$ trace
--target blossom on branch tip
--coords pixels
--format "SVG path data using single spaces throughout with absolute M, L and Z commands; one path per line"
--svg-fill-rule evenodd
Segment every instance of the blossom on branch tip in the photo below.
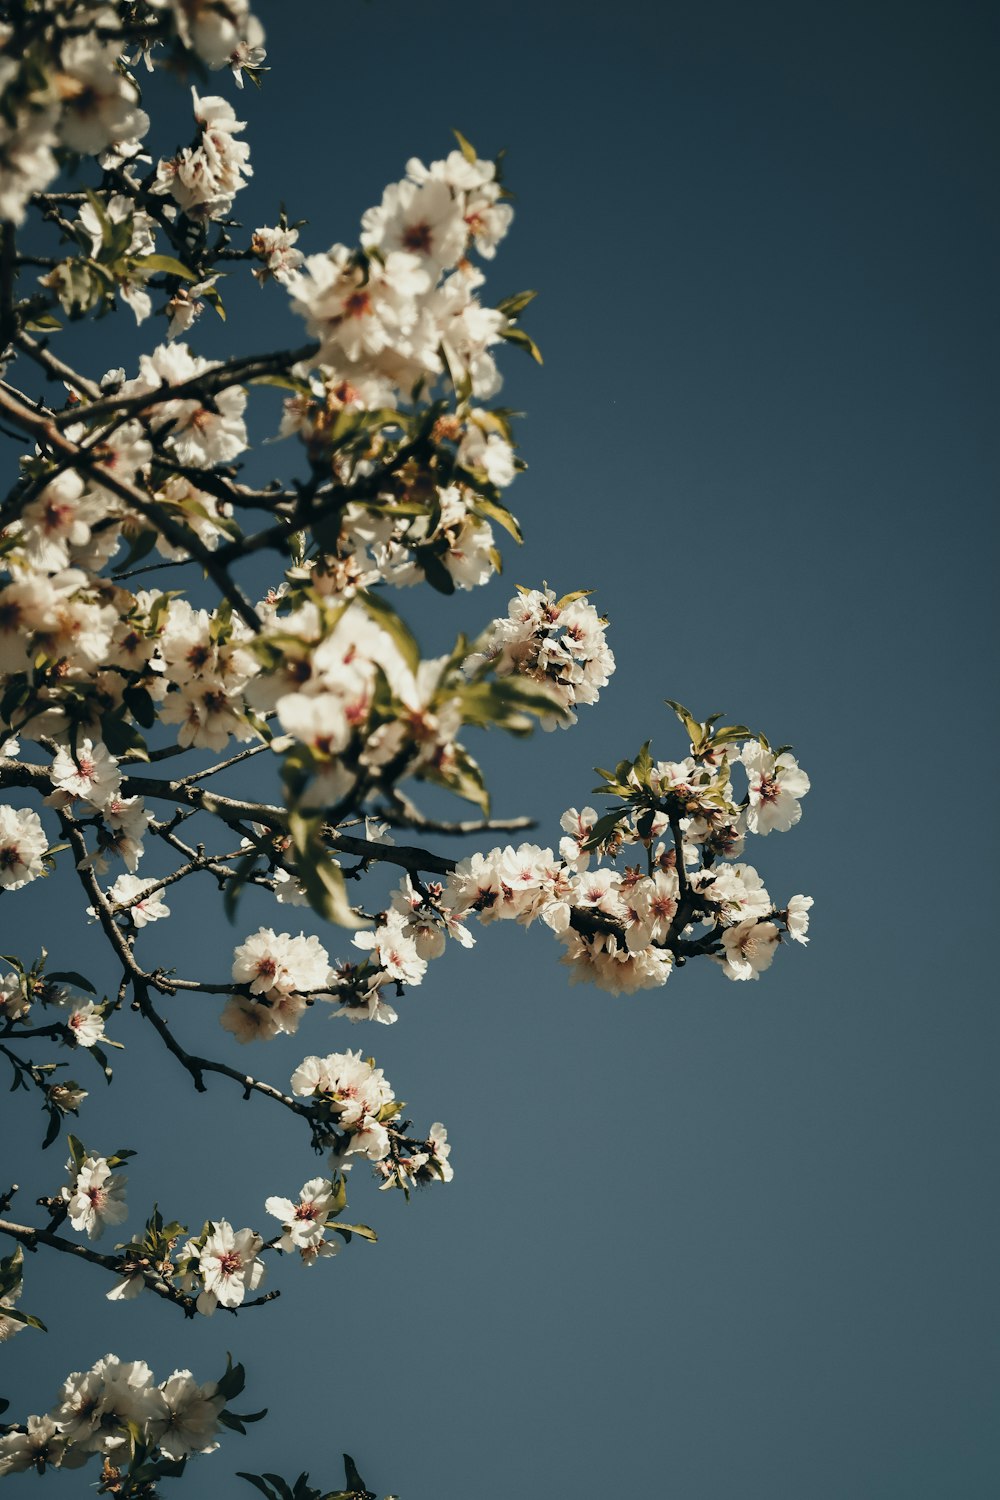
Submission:
M 199 1240 L 189 1240 L 179 1253 L 179 1260 L 187 1266 L 184 1276 L 188 1282 L 200 1283 L 203 1288 L 196 1298 L 197 1311 L 210 1317 L 218 1307 L 235 1308 L 243 1302 L 248 1292 L 256 1290 L 265 1276 L 266 1267 L 258 1255 L 264 1243 L 259 1234 L 248 1228 L 236 1232 L 225 1219 L 209 1224 Z

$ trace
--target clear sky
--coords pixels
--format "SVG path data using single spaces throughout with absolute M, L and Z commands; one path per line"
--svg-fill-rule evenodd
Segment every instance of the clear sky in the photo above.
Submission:
M 454 1142 L 455 1183 L 403 1202 L 354 1173 L 352 1211 L 381 1234 L 310 1270 L 282 1263 L 277 1305 L 189 1325 L 153 1297 L 110 1307 L 95 1272 L 33 1259 L 24 1302 L 54 1329 L 4 1347 L 1 1386 L 23 1410 L 45 1410 L 62 1375 L 109 1351 L 214 1376 L 229 1347 L 250 1371 L 245 1405 L 273 1411 L 251 1436 L 191 1465 L 187 1494 L 251 1495 L 232 1470 L 267 1469 L 336 1487 L 344 1447 L 373 1487 L 414 1500 L 643 1496 L 698 1500 L 993 1500 L 1000 1487 L 996 1297 L 997 1029 L 989 932 L 996 896 L 992 782 L 980 757 L 996 737 L 990 554 L 996 502 L 996 7 L 970 3 L 657 3 L 261 0 L 273 72 L 244 103 L 257 177 L 239 206 L 249 224 L 304 217 L 307 250 L 354 238 L 360 215 L 413 156 L 443 155 L 457 125 L 485 156 L 506 145 L 517 217 L 487 281 L 497 298 L 530 285 L 541 293 L 525 321 L 546 355 L 542 370 L 510 351 L 504 366 L 529 470 L 509 494 L 528 541 L 492 589 L 448 601 L 407 596 L 428 653 L 504 609 L 512 582 L 596 589 L 620 670 L 573 733 L 482 745 L 499 813 L 530 812 L 551 844 L 563 808 L 591 800 L 592 768 L 634 752 L 647 736 L 664 759 L 685 751 L 664 696 L 730 715 L 795 748 L 814 785 L 798 829 L 757 844 L 752 856 L 773 895 L 814 894 L 812 945 L 782 952 L 760 984 L 735 985 L 704 963 L 631 1000 L 569 985 L 548 932 L 485 928 L 473 953 L 449 953 L 402 1005 L 399 1025 L 361 1030 L 311 1014 L 299 1034 L 239 1055 L 280 1084 L 305 1052 L 369 1046 L 418 1121 L 444 1120 Z M 200 1097 L 125 1017 L 119 1086 L 88 1101 L 79 1131 L 90 1145 L 141 1147 L 130 1174 L 135 1218 L 157 1193 L 168 1216 L 260 1224 L 265 1195 L 294 1193 L 317 1166 L 292 1122 L 216 1088 Z M 37 882 L 0 911 L 65 966 L 100 973 L 100 945 L 53 883 Z M 158 941 L 189 968 L 225 973 L 233 944 L 267 916 L 248 899 L 234 931 L 200 892 Z M 281 293 L 246 282 L 226 327 L 199 325 L 192 347 L 216 355 L 296 339 Z M 208 1002 L 177 1000 L 177 1025 L 190 1044 L 234 1056 Z M 36 1186 L 28 1145 L 13 1151 L 27 1201 L 62 1180 L 58 1146 Z M 54 1493 L 82 1494 L 91 1470 L 45 1479 Z M 104 323 L 112 365 L 138 345 Z M 255 473 L 285 472 L 286 450 L 263 448 Z M 9 1100 L 12 1133 L 34 1123 L 31 1106 Z

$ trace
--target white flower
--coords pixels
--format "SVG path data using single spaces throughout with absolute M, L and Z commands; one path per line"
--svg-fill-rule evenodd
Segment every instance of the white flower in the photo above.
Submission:
M 293 1093 L 300 1096 L 309 1096 L 328 1091 L 332 1086 L 333 1074 L 327 1060 L 312 1055 L 305 1058 L 293 1074 L 290 1082 Z M 335 1053 L 329 1061 L 332 1063 L 339 1059 Z
M 188 1370 L 177 1370 L 159 1387 L 168 1415 L 153 1426 L 156 1444 L 165 1457 L 177 1461 L 193 1452 L 210 1453 L 219 1446 L 213 1437 L 219 1429 L 218 1417 L 225 1405 L 225 1398 L 219 1395 L 216 1382 L 198 1384 Z
M 166 1417 L 166 1409 L 162 1394 L 153 1382 L 152 1371 L 144 1361 L 122 1361 L 113 1356 L 108 1356 L 98 1363 L 102 1379 L 102 1388 L 96 1411 L 100 1436 L 97 1446 L 99 1451 L 112 1452 L 128 1444 L 127 1424 L 134 1423 L 145 1433 L 151 1424 Z
M 282 1224 L 283 1232 L 278 1247 L 285 1252 L 311 1250 L 314 1256 L 321 1245 L 326 1244 L 326 1254 L 333 1253 L 340 1247 L 334 1242 L 324 1242 L 324 1228 L 331 1215 L 337 1211 L 337 1198 L 334 1182 L 319 1176 L 305 1183 L 300 1191 L 298 1202 L 279 1197 L 269 1197 L 265 1203 L 266 1212 L 277 1218 Z
M 53 100 L 42 107 L 18 109 L 15 101 L 18 64 L 10 55 L 0 54 L 0 88 L 8 101 L 6 116 L 0 124 L 0 159 L 4 168 L 0 174 L 0 218 L 13 220 L 16 224 L 22 223 L 31 194 L 47 188 L 59 170 L 52 148 L 57 144 L 55 129 L 58 119 L 58 104 Z
M 652 878 L 643 878 L 622 890 L 622 898 L 631 915 L 626 925 L 626 942 L 630 951 L 636 952 L 653 944 L 664 942 L 669 934 L 679 903 L 679 888 L 675 871 L 657 870 Z
M 258 20 L 250 13 L 248 0 L 149 0 L 156 10 L 172 10 L 180 39 L 184 45 L 193 49 L 207 66 L 213 69 L 225 67 L 242 44 L 258 48 L 263 41 L 263 30 Z
M 229 66 L 237 87 L 244 88 L 243 69 L 247 69 L 252 75 L 261 71 L 269 71 L 263 66 L 267 54 L 266 50 L 261 44 L 264 37 L 263 29 L 256 18 L 250 17 L 246 38 L 237 43 L 228 60 Z
M 143 839 L 154 814 L 146 810 L 142 797 L 137 796 L 123 797 L 119 793 L 112 796 L 101 810 L 107 831 L 102 835 L 101 844 L 103 853 L 113 853 L 122 859 L 128 870 L 134 874 L 143 852 Z M 165 909 L 157 915 L 167 914 Z
M 735 980 L 756 980 L 772 963 L 780 937 L 779 928 L 770 921 L 761 922 L 751 919 L 725 931 L 722 937 L 725 953 L 719 959 L 728 978 Z
M 415 255 L 435 273 L 454 266 L 465 250 L 468 234 L 461 207 L 446 182 L 430 179 L 420 184 L 404 179 L 385 188 L 381 205 L 366 211 L 362 218 L 363 242 L 385 252 L 402 251 Z
M 751 832 L 766 835 L 772 831 L 787 831 L 801 819 L 801 807 L 799 801 L 810 789 L 809 779 L 789 752 L 775 756 L 755 739 L 744 744 L 742 757 L 749 781 L 749 805 L 746 815 L 746 825 Z
M 212 1315 L 218 1305 L 230 1308 L 241 1305 L 247 1292 L 255 1290 L 264 1278 L 266 1268 L 258 1256 L 264 1242 L 260 1235 L 247 1227 L 235 1233 L 227 1221 L 221 1220 L 209 1227 L 211 1231 L 199 1253 L 198 1272 L 205 1288 L 197 1298 L 197 1310 L 207 1316 Z
M 33 1415 L 28 1417 L 25 1433 L 15 1432 L 0 1438 L 0 1476 L 23 1471 L 34 1467 L 41 1473 L 47 1465 L 60 1466 L 67 1445 L 56 1424 L 50 1416 L 39 1416 Z
M 129 875 L 120 875 L 107 892 L 110 903 L 128 906 L 128 913 L 135 926 L 139 928 L 170 915 L 170 908 L 165 904 L 159 891 L 153 891 L 159 883 L 152 879 L 144 879 Z M 145 895 L 152 890 L 152 895 Z
M 270 998 L 277 994 L 295 991 L 310 993 L 321 990 L 327 983 L 330 971 L 329 955 L 316 937 L 300 934 L 293 939 L 288 933 L 275 934 L 271 929 L 262 928 L 234 950 L 232 976 L 235 982 L 249 985 L 251 994 L 261 994 Z
M 738 864 L 713 866 L 711 870 L 696 874 L 692 883 L 703 891 L 708 901 L 718 903 L 720 920 L 727 924 L 765 917 L 772 911 L 772 902 L 759 874 L 751 865 Z
M 433 1170 L 437 1172 L 443 1182 L 450 1182 L 454 1176 L 454 1171 L 448 1159 L 452 1149 L 447 1140 L 447 1131 L 441 1122 L 436 1122 L 429 1127 L 427 1143 L 430 1149 L 429 1155 Z
M 574 706 L 595 703 L 614 670 L 616 661 L 605 640 L 605 623 L 594 608 L 582 598 L 557 599 L 554 590 L 524 590 L 510 600 L 507 617 L 495 619 L 478 643 L 476 651 L 465 665 L 471 668 L 483 661 L 492 662 L 496 676 L 523 675 L 549 688 L 553 699 L 553 713 L 540 719 L 543 729 L 566 728 L 575 721 Z
M 460 861 L 449 878 L 445 896 L 448 906 L 454 911 L 460 913 L 473 910 L 482 915 L 492 909 L 500 895 L 499 860 L 500 850 L 496 849 L 485 855 L 478 852 Z
M 26 1326 L 16 1318 L 4 1315 L 4 1309 L 10 1309 L 15 1306 L 21 1295 L 22 1286 L 19 1282 L 11 1291 L 0 1298 L 0 1344 L 7 1341 L 19 1332 Z
M 243 1045 L 257 1040 L 269 1040 L 278 1034 L 279 1029 L 274 1012 L 271 1006 L 240 995 L 232 995 L 220 1015 L 220 1025 L 229 1032 Z
M 389 979 L 413 985 L 420 984 L 427 968 L 426 960 L 420 957 L 415 943 L 407 932 L 406 918 L 397 910 L 389 910 L 374 931 L 362 931 L 355 934 L 353 946 L 371 952 L 373 962 L 381 967 Z
M 84 36 L 70 38 L 61 48 L 60 67 L 55 82 L 63 104 L 59 129 L 63 144 L 82 154 L 96 155 L 117 140 L 142 137 L 149 128 L 149 117 L 137 106 L 138 88 L 117 68 L 115 47 Z
M 0 977 L 0 1022 L 8 1023 L 23 1017 L 30 1011 L 31 1001 L 30 995 L 26 991 L 26 985 L 17 973 L 11 972 Z
M 787 933 L 792 939 L 803 944 L 808 944 L 809 911 L 814 903 L 814 898 L 800 894 L 792 897 L 789 901 L 785 916 Z
M 126 1219 L 125 1188 L 127 1177 L 114 1173 L 105 1158 L 86 1156 L 77 1171 L 74 1160 L 67 1163 L 72 1180 L 61 1192 L 73 1228 L 88 1235 L 90 1239 L 98 1238 L 106 1226 L 120 1224 Z
M 62 1004 L 69 1014 L 65 1023 L 72 1034 L 77 1045 L 89 1048 L 104 1040 L 104 1016 L 103 1009 L 91 1001 L 80 1002 L 69 996 Z
M 262 286 L 270 278 L 286 283 L 304 262 L 303 253 L 294 248 L 299 236 L 298 228 L 290 227 L 285 228 L 261 226 L 254 230 L 251 241 L 251 252 L 264 263 L 252 273 Z
M 560 825 L 567 836 L 560 840 L 560 854 L 563 861 L 581 871 L 587 869 L 592 853 L 583 847 L 599 817 L 595 809 L 587 807 L 581 810 L 571 807 L 561 816 Z
M 0 887 L 12 890 L 17 890 L 44 873 L 43 857 L 48 847 L 41 821 L 32 809 L 15 809 L 8 805 L 0 805 Z
M 459 446 L 457 457 L 462 467 L 484 471 L 489 481 L 499 487 L 505 487 L 512 482 L 516 474 L 513 449 L 508 441 L 496 432 L 487 432 L 474 420 L 483 414 L 473 411 L 470 415 L 471 420 Z
M 171 399 L 165 390 L 161 400 L 157 393 L 163 388 L 181 384 L 214 368 L 214 362 L 192 354 L 184 343 L 168 343 L 139 358 L 140 375 L 122 387 L 122 395 L 129 396 L 150 395 L 149 420 L 155 432 L 167 427 L 166 444 L 181 463 L 202 467 L 233 461 L 247 448 L 247 433 L 243 418 L 247 397 L 245 389 L 234 385 L 213 394 L 211 408 L 196 399 Z
M 51 767 L 50 776 L 56 791 L 71 799 L 80 798 L 94 807 L 100 807 L 120 790 L 121 776 L 117 763 L 101 742 L 94 743 L 88 738 L 78 745 L 74 756 L 64 749 L 58 751 Z
M 306 257 L 302 269 L 289 280 L 293 309 L 305 318 L 310 333 L 322 342 L 317 360 L 341 368 L 359 361 L 367 361 L 396 353 L 406 356 L 411 352 L 410 336 L 416 332 L 418 316 L 417 297 L 428 290 L 431 278 L 417 256 L 401 250 L 390 251 L 383 261 L 372 260 L 364 264 L 343 245 L 334 245 L 327 254 Z

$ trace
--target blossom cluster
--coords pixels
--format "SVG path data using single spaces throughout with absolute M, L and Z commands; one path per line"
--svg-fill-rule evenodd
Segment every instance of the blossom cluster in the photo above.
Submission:
M 246 179 L 253 174 L 249 163 L 250 145 L 237 139 L 245 128 L 245 122 L 238 121 L 231 105 L 219 96 L 199 97 L 196 89 L 192 89 L 194 114 L 198 129 L 197 144 L 185 147 L 174 158 L 159 161 L 153 188 L 154 193 L 169 195 L 189 218 L 218 219 L 229 214 L 236 193 L 246 186 Z
M 33 0 L 25 47 L 0 24 L 0 232 L 4 277 L 0 325 L 10 357 L 0 403 L 31 449 L 0 511 L 0 785 L 39 796 L 42 811 L 0 804 L 0 896 L 34 882 L 65 849 L 124 976 L 116 1000 L 82 997 L 82 976 L 16 966 L 0 977 L 0 1030 L 16 1086 L 41 1089 L 52 1140 L 86 1093 L 7 1046 L 40 1036 L 89 1050 L 108 1077 L 105 1024 L 128 997 L 201 1089 L 207 1070 L 304 1120 L 326 1164 L 293 1195 L 265 1199 L 273 1234 L 213 1217 L 196 1233 L 153 1212 L 141 1233 L 102 1256 L 54 1232 L 64 1223 L 91 1240 L 126 1220 L 124 1152 L 100 1156 L 69 1136 L 68 1181 L 49 1199 L 49 1233 L 5 1226 L 13 1238 L 78 1252 L 114 1275 L 111 1302 L 149 1292 L 203 1317 L 261 1302 L 268 1253 L 296 1255 L 308 1267 L 371 1228 L 343 1222 L 348 1174 L 364 1158 L 382 1190 L 452 1181 L 451 1145 L 440 1121 L 416 1135 L 382 1069 L 360 1050 L 304 1056 L 285 1092 L 233 1067 L 186 1053 L 168 1010 L 177 989 L 228 996 L 220 1022 L 240 1043 L 295 1033 L 315 1001 L 351 1021 L 394 1022 L 397 1002 L 452 942 L 472 947 L 471 921 L 544 922 L 563 944 L 571 975 L 616 993 L 661 986 L 692 955 L 711 957 L 731 980 L 757 979 L 785 938 L 806 943 L 811 897 L 775 904 L 743 852 L 746 838 L 794 827 L 809 781 L 793 756 L 740 726 L 700 725 L 675 704 L 692 742 L 682 761 L 653 761 L 648 748 L 602 775 L 613 809 L 569 808 L 558 848 L 513 843 L 457 862 L 393 844 L 378 820 L 435 828 L 401 789 L 409 778 L 444 788 L 477 806 L 483 821 L 443 826 L 474 832 L 490 825 L 490 800 L 480 769 L 460 739 L 465 728 L 567 728 L 608 682 L 616 664 L 589 592 L 519 587 L 505 614 L 443 656 L 425 660 L 389 592 L 425 582 L 443 595 L 484 585 L 501 569 L 497 528 L 522 539 L 504 496 L 521 467 L 509 411 L 489 404 L 502 387 L 496 356 L 502 340 L 541 358 L 518 321 L 533 292 L 487 305 L 484 274 L 513 218 L 499 168 L 466 143 L 429 166 L 414 158 L 362 218 L 357 243 L 310 254 L 286 215 L 245 235 L 230 216 L 253 173 L 244 124 L 225 98 L 193 89 L 194 138 L 163 157 L 142 154 L 148 127 L 133 70 L 158 56 L 180 72 L 229 67 L 238 87 L 263 67 L 263 33 L 246 0 Z M 147 1366 L 110 1357 L 67 1380 L 55 1409 L 0 1438 L 0 1473 L 105 1459 L 102 1489 L 119 1492 L 122 1464 L 142 1461 L 142 1485 L 194 1452 L 211 1451 L 232 1381 L 200 1386 L 183 1370 L 156 1386 Z M 229 916 L 250 882 L 286 905 L 306 905 L 353 933 L 353 959 L 335 962 L 319 937 L 262 925 L 236 946 L 227 983 L 185 977 L 146 960 L 142 930 L 170 916 L 169 887 L 191 874 L 216 880 Z M 213 362 L 183 340 L 206 305 L 224 314 L 220 285 L 237 262 L 305 325 L 305 349 Z M 77 374 L 50 352 L 61 321 L 126 305 L 141 324 L 159 292 L 167 338 L 98 380 Z M 278 432 L 307 467 L 307 478 L 244 484 L 251 394 L 258 382 L 287 391 Z M 279 807 L 218 792 L 216 775 L 255 754 L 281 784 Z M 350 904 L 347 883 L 384 858 L 407 870 L 381 912 Z M 0 1262 L 0 1340 L 39 1321 L 19 1310 L 20 1261 Z M 73 250 L 62 259 L 23 253 L 18 239 L 30 204 Z M 206 580 L 191 590 L 129 587 L 137 572 L 197 564 Z M 61 411 L 14 385 L 27 360 L 67 390 Z M 247 557 L 278 559 L 263 598 L 246 598 Z M 82 192 L 45 194 L 61 165 L 79 167 Z M 137 872 L 153 842 L 172 864 L 161 877 Z M 35 1028 L 36 1003 L 60 1018 Z M 12 731 L 39 748 L 24 760 Z M 181 752 L 204 753 L 170 775 Z M 365 1490 L 348 1460 L 350 1492 Z
M 469 260 L 470 251 L 491 259 L 513 216 L 493 163 L 482 159 L 463 140 L 462 147 L 428 166 L 413 158 L 403 179 L 386 187 L 381 203 L 362 215 L 360 248 L 336 244 L 326 254 L 303 256 L 293 248 L 294 230 L 257 230 L 254 243 L 266 270 L 285 282 L 294 308 L 318 343 L 317 353 L 299 369 L 299 392 L 287 401 L 281 433 L 299 435 L 315 464 L 328 463 L 339 480 L 358 495 L 323 532 L 321 556 L 312 562 L 310 575 L 325 590 L 340 593 L 380 579 L 400 587 L 427 580 L 443 592 L 482 586 L 499 567 L 491 519 L 519 538 L 517 523 L 499 500 L 519 466 L 507 417 L 476 404 L 500 391 L 501 379 L 492 350 L 505 337 L 531 342 L 513 323 L 523 302 L 488 308 L 478 298 L 485 274 Z M 397 440 L 399 398 L 433 388 L 440 379 L 450 384 L 458 403 L 408 443 Z
M 719 962 L 730 980 L 756 979 L 771 964 L 782 936 L 805 943 L 812 897 L 794 896 L 783 908 L 773 903 L 756 869 L 740 860 L 746 835 L 788 830 L 798 821 L 809 780 L 789 752 L 776 753 L 748 734 L 709 746 L 679 762 L 652 762 L 646 748 L 633 764 L 623 763 L 608 780 L 625 805 L 600 820 L 594 808 L 569 809 L 560 822 L 565 834 L 558 853 L 529 844 L 462 860 L 448 884 L 448 898 L 455 911 L 477 911 L 481 921 L 515 920 L 527 926 L 538 917 L 564 942 L 571 981 L 588 980 L 615 994 L 665 985 L 675 963 L 701 952 Z M 616 861 L 629 848 L 645 855 L 640 864 L 591 867 L 592 855 Z M 737 804 L 731 774 L 741 767 L 748 789 Z M 669 846 L 661 837 L 668 831 L 674 836 Z
M 746 835 L 788 830 L 798 822 L 809 780 L 789 751 L 774 752 L 757 738 L 747 738 L 737 750 L 732 742 L 678 762 L 638 761 L 619 791 L 639 793 L 634 804 L 600 820 L 594 808 L 569 809 L 560 820 L 564 833 L 558 852 L 529 843 L 474 854 L 459 862 L 445 885 L 414 885 L 407 875 L 372 932 L 357 932 L 354 944 L 371 952 L 365 966 L 341 965 L 336 972 L 345 988 L 338 1011 L 353 1020 L 395 1021 L 398 1013 L 382 998 L 383 987 L 420 984 L 430 958 L 441 956 L 448 935 L 468 947 L 474 942 L 465 923 L 474 915 L 484 924 L 509 919 L 526 926 L 540 918 L 563 942 L 571 983 L 586 979 L 615 994 L 665 985 L 675 964 L 695 954 L 710 956 L 732 980 L 755 979 L 770 966 L 782 938 L 806 944 L 812 897 L 795 895 L 782 907 L 773 902 L 755 868 L 741 860 Z M 746 776 L 746 793 L 737 805 L 731 775 L 740 768 Z M 616 868 L 614 863 L 629 848 L 642 855 L 642 863 Z M 593 865 L 594 857 L 608 857 L 611 865 Z M 670 846 L 661 835 L 676 830 Z
M 614 657 L 606 642 L 606 621 L 586 599 L 585 591 L 557 598 L 553 589 L 539 591 L 521 587 L 509 603 L 508 615 L 493 622 L 466 663 L 467 670 L 489 663 L 499 678 L 519 675 L 547 685 L 562 712 L 541 717 L 542 729 L 566 728 L 576 722 L 575 705 L 596 703 L 600 688 L 606 686 L 615 667 Z
M 335 981 L 327 951 L 315 936 L 277 934 L 271 929 L 261 928 L 235 949 L 231 977 L 244 991 L 232 995 L 221 1016 L 221 1024 L 243 1043 L 296 1032 L 310 997 L 326 992 Z
M 4 106 L 0 114 L 0 218 L 21 224 L 32 193 L 43 192 L 57 176 L 61 161 L 72 155 L 98 157 L 106 167 L 135 157 L 150 126 L 149 116 L 139 105 L 140 90 L 126 55 L 130 46 L 121 25 L 146 15 L 150 23 L 150 42 L 171 38 L 210 67 L 232 66 L 239 83 L 241 67 L 261 65 L 263 32 L 245 0 L 152 0 L 137 6 L 94 1 L 87 6 L 47 3 L 31 29 L 28 46 L 13 25 L 0 26 L 0 90 Z M 151 53 L 147 45 L 139 53 L 148 61 Z M 85 29 L 81 29 L 81 11 L 86 15 Z
M 0 1438 L 0 1476 L 33 1469 L 42 1474 L 47 1467 L 75 1469 L 97 1456 L 105 1459 L 105 1469 L 127 1470 L 139 1445 L 145 1461 L 163 1458 L 177 1463 L 190 1455 L 215 1452 L 227 1397 L 220 1388 L 225 1382 L 198 1383 L 189 1370 L 176 1370 L 159 1384 L 144 1361 L 124 1361 L 109 1353 L 85 1371 L 70 1373 L 62 1384 L 52 1407 L 45 1415 L 33 1415 Z
M 509 204 L 503 200 L 494 164 L 477 158 L 474 153 L 457 150 L 428 168 L 416 158 L 407 163 L 407 177 L 386 187 L 381 204 L 368 210 L 362 218 L 362 252 L 337 244 L 324 255 L 308 256 L 289 286 L 294 306 L 320 344 L 317 362 L 342 380 L 376 398 L 373 405 L 393 390 L 410 394 L 417 383 L 443 374 L 442 341 L 471 381 L 471 395 L 493 396 L 501 381 L 489 348 L 498 341 L 507 322 L 502 312 L 481 307 L 474 294 L 485 278 L 466 258 L 471 247 L 491 258 L 513 215 Z
M 90 1050 L 106 1041 L 105 1022 L 109 1007 L 107 1002 L 88 998 L 79 994 L 74 986 L 44 972 L 44 957 L 29 970 L 11 955 L 9 960 L 18 962 L 16 969 L 0 974 L 0 1034 L 9 1034 L 14 1027 L 27 1025 L 34 1006 L 38 1005 L 53 1013 L 64 1029 L 61 1041 Z M 75 1111 L 87 1093 L 68 1080 L 46 1086 L 46 1095 L 63 1111 Z M 48 1065 L 45 1071 L 51 1071 L 55 1065 Z M 72 976 L 82 983 L 80 976 Z

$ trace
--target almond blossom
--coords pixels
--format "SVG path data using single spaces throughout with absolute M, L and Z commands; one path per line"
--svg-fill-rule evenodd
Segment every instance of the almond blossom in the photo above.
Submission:
M 336 1184 L 330 1179 L 316 1177 L 305 1183 L 300 1191 L 298 1201 L 272 1196 L 265 1201 L 266 1212 L 281 1221 L 283 1232 L 278 1243 L 278 1248 L 287 1253 L 299 1251 L 305 1263 L 310 1265 L 320 1255 L 330 1256 L 338 1252 L 339 1242 L 324 1239 L 324 1229 L 330 1217 L 339 1211 Z
M 766 835 L 772 831 L 787 831 L 797 823 L 801 816 L 800 800 L 810 789 L 809 777 L 800 769 L 795 758 L 788 751 L 775 755 L 758 741 L 749 741 L 744 747 L 742 759 L 747 771 L 749 786 L 749 805 L 746 816 L 747 827 L 751 832 Z
M 0 805 L 0 888 L 12 891 L 17 890 L 45 873 L 43 857 L 49 846 L 39 816 L 29 808 L 16 809 L 7 805 Z
M 127 1177 L 121 1174 L 114 1174 L 107 1160 L 102 1157 L 86 1156 L 78 1167 L 72 1157 L 67 1165 L 71 1178 L 70 1185 L 62 1188 L 62 1196 L 67 1205 L 68 1216 L 74 1229 L 87 1234 L 91 1240 L 98 1238 L 107 1226 L 120 1224 L 126 1219 L 125 1188 Z
M 256 1290 L 265 1276 L 266 1267 L 258 1257 L 263 1244 L 262 1236 L 247 1227 L 237 1232 L 225 1219 L 209 1225 L 202 1242 L 189 1241 L 181 1255 L 187 1259 L 190 1268 L 189 1275 L 196 1276 L 204 1288 L 197 1297 L 197 1310 L 205 1316 L 211 1316 L 219 1305 L 233 1309 L 241 1304 L 248 1292 Z

